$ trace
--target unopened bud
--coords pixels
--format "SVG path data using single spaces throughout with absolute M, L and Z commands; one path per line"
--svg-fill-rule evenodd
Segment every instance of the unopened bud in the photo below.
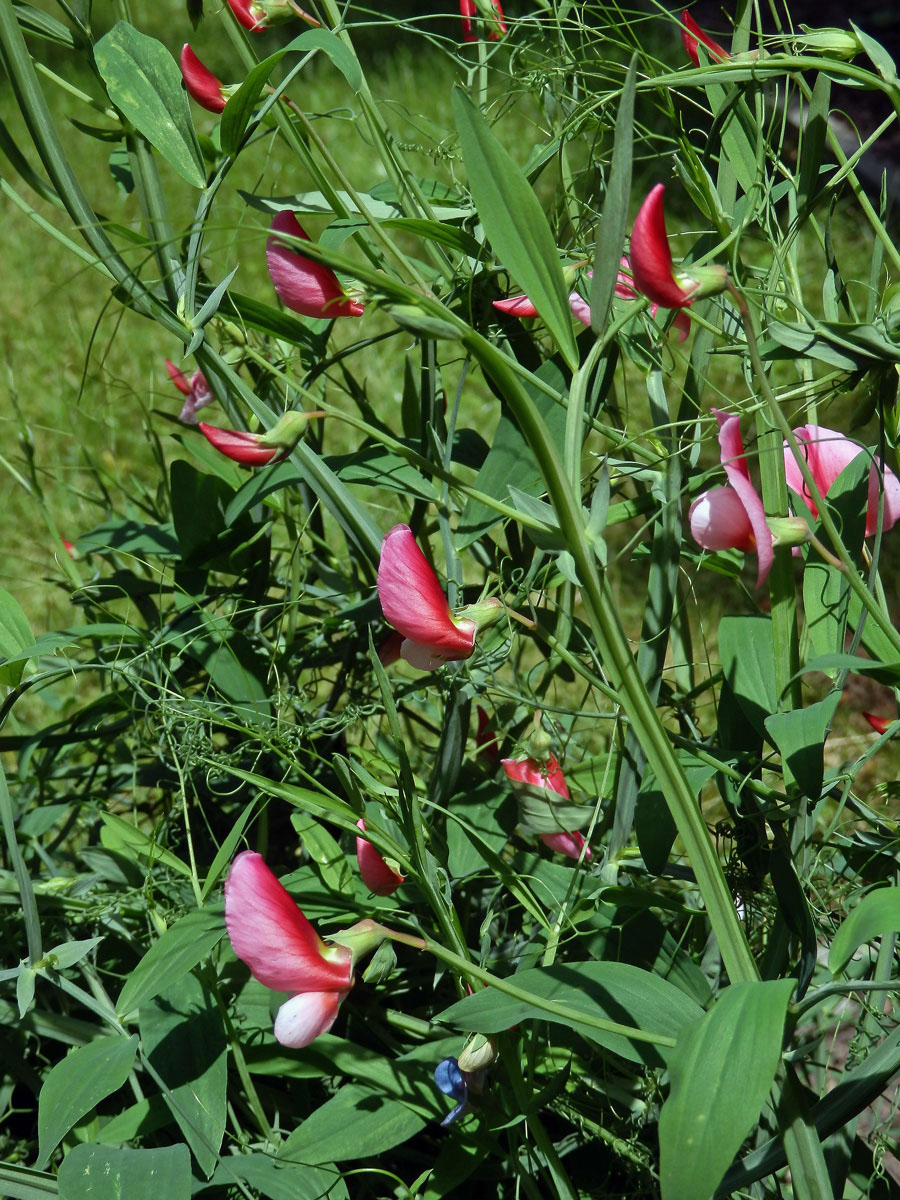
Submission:
M 371 919 L 364 919 L 348 929 L 339 931 L 329 936 L 329 940 L 336 945 L 350 950 L 351 956 L 351 970 L 355 967 L 357 960 L 377 949 L 385 939 L 386 933 L 383 927 Z
M 862 46 L 857 36 L 850 31 L 833 27 L 811 30 L 807 27 L 801 26 L 802 34 L 793 38 L 794 45 L 799 52 L 823 55 L 849 61 L 862 52 Z
M 400 327 L 418 335 L 435 339 L 460 340 L 460 329 L 450 322 L 425 312 L 413 304 L 389 304 L 384 306 L 385 310 Z
M 309 419 L 308 414 L 295 411 L 291 411 L 284 414 L 272 428 L 260 436 L 259 444 L 264 447 L 281 449 L 287 451 L 292 450 L 304 433 Z
M 484 1070 L 492 1065 L 498 1058 L 498 1045 L 496 1039 L 482 1034 L 473 1034 L 468 1041 L 463 1051 L 458 1058 L 458 1065 L 461 1071 L 468 1073 Z
M 766 518 L 766 522 L 773 536 L 772 543 L 774 547 L 799 546 L 810 541 L 812 532 L 807 522 L 803 517 L 776 517 Z
M 688 265 L 681 271 L 676 271 L 674 275 L 675 280 L 679 287 L 689 295 L 691 301 L 719 294 L 728 288 L 729 280 L 728 272 L 725 267 L 719 264 L 712 264 L 707 266 L 701 266 Z
M 454 621 L 458 624 L 462 619 L 474 622 L 476 633 L 495 624 L 503 618 L 506 610 L 499 598 L 491 597 L 477 603 L 465 606 L 457 610 L 454 615 Z

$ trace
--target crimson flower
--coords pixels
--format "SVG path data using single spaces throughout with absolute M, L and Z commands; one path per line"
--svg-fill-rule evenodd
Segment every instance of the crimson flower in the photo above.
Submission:
M 265 244 L 268 270 L 277 294 L 286 307 L 305 316 L 324 318 L 362 315 L 364 306 L 346 295 L 335 274 L 327 267 L 303 256 L 292 246 L 280 240 L 277 235 L 282 234 L 296 239 L 310 240 L 291 210 L 281 210 L 271 223 L 271 235 Z
M 200 422 L 199 429 L 211 444 L 224 455 L 234 461 L 246 465 L 265 465 L 284 455 L 283 449 L 262 444 L 263 435 L 244 431 L 227 430 Z
M 713 413 L 719 424 L 719 439 L 721 459 L 729 485 L 711 489 L 700 495 L 693 503 L 689 511 L 689 522 L 692 535 L 699 545 L 710 550 L 734 548 L 746 551 L 755 550 L 758 557 L 757 588 L 765 581 L 773 563 L 773 536 L 767 522 L 762 501 L 751 480 L 745 457 L 738 416 L 713 409 Z
M 379 896 L 389 896 L 401 886 L 405 878 L 396 867 L 390 865 L 365 838 L 356 837 L 356 853 L 362 881 L 371 892 Z M 364 818 L 360 818 L 356 825 L 364 834 L 366 829 Z
M 875 732 L 879 734 L 883 734 L 895 723 L 893 719 L 874 715 L 869 713 L 863 713 L 864 717 Z
M 730 59 L 729 53 L 711 38 L 696 22 L 690 14 L 688 10 L 684 10 L 681 15 L 682 26 L 681 35 L 684 48 L 694 66 L 699 66 L 698 42 L 702 42 L 708 49 L 710 58 L 716 61 L 724 62 Z
M 620 269 L 617 275 L 615 287 L 615 295 L 623 299 L 632 300 L 638 298 L 638 294 L 633 285 L 633 273 L 629 257 L 624 254 L 620 260 Z M 691 330 L 690 318 L 687 312 L 679 309 L 676 313 L 672 324 L 679 334 L 679 342 L 685 341 Z M 649 310 L 651 318 L 655 318 L 660 306 L 656 303 L 652 303 Z
M 198 104 L 214 113 L 222 112 L 227 102 L 227 94 L 221 82 L 201 61 L 192 50 L 189 44 L 185 43 L 182 50 L 180 61 L 181 71 L 187 91 Z
M 433 670 L 444 662 L 468 658 L 473 653 L 478 623 L 473 619 L 454 617 L 439 583 L 407 524 L 401 524 L 392 528 L 383 539 L 377 579 L 378 594 L 385 619 L 404 637 L 399 656 L 420 670 Z
M 228 0 L 229 7 L 240 24 L 251 32 L 259 33 L 274 25 L 298 16 L 312 26 L 319 26 L 320 22 L 300 8 L 294 0 Z
M 657 305 L 669 308 L 686 308 L 696 299 L 721 292 L 727 285 L 728 276 L 723 266 L 713 265 L 706 267 L 690 266 L 676 273 L 668 242 L 663 205 L 664 184 L 656 184 L 640 206 L 632 231 L 630 259 L 634 288 Z
M 244 851 L 234 859 L 225 886 L 225 924 L 235 955 L 248 965 L 254 978 L 267 988 L 293 994 L 278 1010 L 273 1033 L 281 1044 L 295 1048 L 305 1047 L 332 1027 L 340 1004 L 353 985 L 351 949 L 343 946 L 328 947 L 257 852 Z
M 551 791 L 569 800 L 570 793 L 558 760 L 551 754 L 544 764 L 529 756 L 524 759 L 503 759 L 502 764 L 508 778 L 513 782 Z M 541 840 L 552 850 L 575 860 L 583 857 L 587 862 L 594 856 L 580 831 L 539 834 Z
M 479 7 L 475 0 L 459 0 L 460 13 L 462 21 L 462 36 L 464 42 L 470 43 L 478 41 L 478 35 L 474 27 L 472 18 L 478 18 L 479 12 Z M 486 18 L 490 22 L 491 26 L 488 36 L 489 40 L 497 40 L 508 32 L 500 0 L 491 0 L 490 9 Z
M 535 318 L 539 315 L 534 305 L 525 294 L 493 301 L 493 306 L 506 314 L 520 319 Z M 576 291 L 572 291 L 568 298 L 570 309 L 575 317 L 586 326 L 590 326 L 590 306 Z
M 818 425 L 806 425 L 793 430 L 820 493 L 825 496 L 843 469 L 861 453 L 865 452 L 859 445 L 840 433 Z M 880 479 L 883 471 L 884 502 L 883 507 L 883 530 L 889 530 L 900 518 L 900 481 L 891 469 L 884 467 L 879 458 L 872 462 L 869 478 L 865 536 L 873 535 L 878 525 Z M 793 454 L 785 441 L 784 446 L 785 471 L 788 487 L 800 496 L 814 518 L 818 516 L 818 510 L 810 496 Z
M 202 371 L 197 369 L 189 378 L 167 357 L 165 361 L 168 373 L 173 383 L 187 397 L 177 419 L 185 424 L 198 424 L 196 413 L 214 401 L 215 398 Z

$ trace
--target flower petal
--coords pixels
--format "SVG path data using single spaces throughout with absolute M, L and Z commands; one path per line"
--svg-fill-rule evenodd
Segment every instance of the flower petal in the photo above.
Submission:
M 530 757 L 523 759 L 502 759 L 502 764 L 509 779 L 514 782 L 520 782 L 536 787 L 548 789 L 568 799 L 570 795 L 562 770 L 555 756 L 551 754 L 544 764 Z
M 347 991 L 351 982 L 350 951 L 340 947 L 327 948 L 296 904 L 256 852 L 244 851 L 234 859 L 225 886 L 225 919 L 227 931 L 236 955 L 249 966 L 253 977 L 267 987 L 288 992 Z
M 493 301 L 493 306 L 508 315 L 520 318 L 534 318 L 538 316 L 537 310 L 526 294 Z
M 680 287 L 674 278 L 673 261 L 667 238 L 663 206 L 664 184 L 657 184 L 651 190 L 639 209 L 632 231 L 630 246 L 630 259 L 634 287 L 652 301 L 664 307 L 676 308 L 691 304 L 691 296 Z
M 277 294 L 286 307 L 305 316 L 328 319 L 343 316 L 360 316 L 364 307 L 346 295 L 335 274 L 326 266 L 305 257 L 279 239 L 277 234 L 285 234 L 298 239 L 310 240 L 291 210 L 281 210 L 273 219 L 270 229 L 272 234 L 267 241 L 266 252 L 268 270 Z
M 739 417 L 717 410 L 712 410 L 719 424 L 719 437 L 721 460 L 729 483 L 740 499 L 753 532 L 758 559 L 757 587 L 761 586 L 767 577 L 774 559 L 772 535 L 767 522 L 762 501 L 750 479 L 741 436 Z
M 590 327 L 591 321 L 591 312 L 590 305 L 587 301 L 583 299 L 579 293 L 573 291 L 568 298 L 570 309 L 574 316 L 586 327 Z
M 356 842 L 356 850 L 360 874 L 363 882 L 373 894 L 380 896 L 389 896 L 401 886 L 405 877 L 389 865 L 374 847 L 367 840 L 357 837 Z M 360 818 L 356 826 L 364 833 L 366 828 L 364 819 Z
M 729 486 L 712 488 L 701 494 L 692 504 L 689 511 L 689 523 L 692 536 L 699 545 L 708 550 L 715 551 L 732 548 L 747 551 L 755 548 L 753 530 L 743 504 L 734 489 Z
M 593 855 L 590 847 L 586 845 L 585 839 L 581 833 L 577 831 L 561 833 L 541 834 L 539 838 L 553 851 L 562 854 L 576 861 L 582 857 L 582 848 L 584 847 L 583 857 L 586 861 L 590 861 Z
M 226 430 L 200 422 L 197 426 L 210 443 L 225 456 L 236 462 L 248 465 L 263 465 L 270 462 L 283 452 L 278 448 L 260 445 L 260 435 L 244 431 Z
M 189 44 L 185 43 L 182 50 L 180 61 L 181 71 L 187 91 L 199 105 L 214 113 L 220 113 L 225 109 L 226 101 L 221 82 L 201 61 L 192 50 Z
M 348 993 L 334 990 L 309 992 L 293 996 L 279 1008 L 274 1025 L 274 1036 L 280 1044 L 293 1048 L 302 1048 L 309 1045 L 316 1038 L 330 1029 L 337 1015 L 339 1006 Z
M 253 7 L 250 0 L 228 0 L 229 7 L 236 18 L 241 25 L 252 32 L 262 32 L 265 28 L 265 23 L 252 12 Z
M 709 56 L 712 60 L 723 62 L 729 59 L 730 55 L 703 30 L 692 17 L 688 10 L 684 10 L 681 15 L 682 30 L 681 35 L 684 48 L 694 66 L 699 66 L 698 42 L 702 42 L 710 52 Z
M 388 532 L 382 544 L 377 583 L 379 599 L 386 620 L 408 640 L 401 649 L 401 655 L 409 661 L 409 642 L 415 643 L 440 660 L 468 658 L 474 651 L 475 622 L 467 620 L 456 623 L 452 619 L 448 601 L 408 525 L 397 525 Z
M 843 469 L 861 453 L 867 453 L 864 449 L 840 432 L 816 425 L 806 425 L 792 431 L 806 457 L 811 472 L 821 495 L 826 495 Z M 890 468 L 884 468 L 884 494 L 883 529 L 888 531 L 900 518 L 900 481 Z M 785 469 L 788 486 L 801 497 L 814 517 L 818 517 L 818 510 L 811 498 L 796 461 L 786 442 L 784 447 Z M 870 474 L 865 535 L 870 537 L 876 530 L 878 521 L 879 481 L 878 465 L 873 462 Z
M 167 371 L 172 381 L 175 385 L 183 394 L 187 395 L 191 392 L 191 387 L 184 373 L 167 357 L 165 360 Z

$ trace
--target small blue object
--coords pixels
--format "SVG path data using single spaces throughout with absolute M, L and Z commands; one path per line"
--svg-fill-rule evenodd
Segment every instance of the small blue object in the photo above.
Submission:
M 466 1074 L 460 1070 L 457 1059 L 452 1057 L 442 1060 L 436 1067 L 434 1073 L 435 1082 L 440 1091 L 455 1100 L 459 1101 L 456 1106 L 441 1122 L 442 1126 L 447 1126 L 459 1118 L 468 1107 L 468 1090 Z

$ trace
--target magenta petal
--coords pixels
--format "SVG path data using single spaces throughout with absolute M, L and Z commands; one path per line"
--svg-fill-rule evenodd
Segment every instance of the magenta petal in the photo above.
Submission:
M 843 469 L 861 453 L 867 453 L 856 443 L 837 431 L 815 425 L 808 425 L 792 430 L 803 452 L 820 493 L 825 496 Z M 891 468 L 884 468 L 884 496 L 883 529 L 888 531 L 900 518 L 900 483 Z M 790 447 L 785 443 L 784 452 L 787 483 L 804 501 L 814 517 L 818 517 L 818 510 L 811 498 Z M 878 466 L 873 461 L 869 482 L 865 535 L 870 536 L 876 531 L 878 522 L 879 484 Z
M 266 253 L 268 270 L 277 294 L 286 307 L 302 315 L 319 318 L 333 318 L 343 316 L 360 316 L 364 307 L 346 295 L 335 274 L 327 267 L 303 256 L 294 247 L 279 240 L 277 234 L 285 234 L 298 239 L 310 240 L 291 210 L 281 210 L 274 218 L 270 228 L 272 236 L 267 240 Z
M 191 386 L 183 372 L 167 357 L 165 360 L 166 369 L 172 381 L 179 390 L 185 395 L 189 395 L 191 390 Z
M 356 842 L 356 852 L 362 881 L 373 894 L 380 896 L 389 896 L 404 882 L 404 876 L 392 868 L 367 840 L 357 837 Z M 365 833 L 365 820 L 361 817 L 356 826 Z
M 729 483 L 740 499 L 753 532 L 758 559 L 757 587 L 761 586 L 767 577 L 774 560 L 772 537 L 766 518 L 762 501 L 750 479 L 741 438 L 739 417 L 716 410 L 712 410 L 719 424 L 719 437 L 721 460 Z
M 386 620 L 407 639 L 431 652 L 436 659 L 447 660 L 466 658 L 473 652 L 476 627 L 473 621 L 466 620 L 456 623 L 452 620 L 448 601 L 408 525 L 398 525 L 391 529 L 383 540 L 377 582 L 379 599 Z M 400 653 L 408 659 L 405 642 Z
M 684 48 L 694 66 L 699 66 L 698 42 L 702 42 L 710 52 L 709 57 L 714 61 L 727 61 L 731 56 L 701 28 L 690 14 L 688 10 L 684 10 L 681 15 L 682 28 L 681 35 Z
M 582 856 L 582 849 L 584 846 L 584 859 L 589 862 L 593 856 L 591 849 L 586 843 L 582 834 L 576 831 L 540 835 L 541 840 L 553 851 L 578 861 Z
M 279 1008 L 274 1025 L 274 1036 L 280 1044 L 293 1048 L 302 1048 L 309 1045 L 316 1038 L 330 1029 L 337 1015 L 340 1003 L 347 996 L 347 991 L 317 991 L 295 995 Z
M 657 184 L 651 190 L 639 209 L 631 234 L 630 257 L 634 287 L 653 302 L 668 308 L 678 308 L 691 304 L 690 295 L 679 286 L 674 277 L 673 262 L 668 242 L 663 207 L 664 184 Z
M 327 948 L 296 904 L 257 853 L 246 851 L 238 855 L 233 862 L 225 886 L 225 919 L 227 931 L 236 955 L 248 965 L 254 978 L 267 987 L 282 991 L 295 992 L 348 990 L 351 980 L 350 951 L 340 947 Z

